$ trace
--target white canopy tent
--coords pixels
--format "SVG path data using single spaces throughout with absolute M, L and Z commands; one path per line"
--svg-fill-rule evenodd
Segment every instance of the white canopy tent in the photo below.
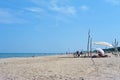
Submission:
M 113 47 L 113 45 L 107 42 L 93 42 L 94 45 L 100 45 L 109 47 Z

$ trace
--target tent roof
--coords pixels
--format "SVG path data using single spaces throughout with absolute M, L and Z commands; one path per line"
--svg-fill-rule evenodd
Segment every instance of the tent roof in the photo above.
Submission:
M 100 45 L 104 46 L 113 47 L 113 45 L 107 42 L 93 42 L 94 45 Z

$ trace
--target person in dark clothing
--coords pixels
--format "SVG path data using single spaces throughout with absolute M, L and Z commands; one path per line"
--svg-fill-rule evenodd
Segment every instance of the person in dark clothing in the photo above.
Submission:
M 77 56 L 80 57 L 80 55 L 79 51 L 76 51 Z

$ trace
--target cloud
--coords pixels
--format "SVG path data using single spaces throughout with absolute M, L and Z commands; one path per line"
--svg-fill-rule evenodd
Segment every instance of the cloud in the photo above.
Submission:
M 24 9 L 32 12 L 39 12 L 37 13 L 42 12 L 44 11 L 42 8 L 36 7 L 28 7 L 30 8 L 26 8 Z
M 120 5 L 120 0 L 107 0 L 105 1 L 113 5 Z
M 61 13 L 65 15 L 75 15 L 76 14 L 76 10 L 75 7 L 71 6 L 65 7 L 59 6 L 55 5 L 57 6 L 53 6 L 52 5 L 51 10 L 57 12 L 57 13 Z
M 38 6 L 43 8 L 44 9 L 43 12 L 44 10 L 47 16 L 48 14 L 50 19 L 51 18 L 58 22 L 65 22 L 65 23 L 69 22 L 73 19 L 77 19 L 79 15 L 80 12 L 84 11 L 88 11 L 89 9 L 89 7 L 85 5 L 79 6 L 75 4 L 73 0 L 31 0 L 33 4 L 37 5 Z
M 39 7 L 44 7 L 44 8 L 46 11 L 50 11 L 50 12 L 56 12 L 57 14 L 61 14 L 61 15 L 75 15 L 76 14 L 76 8 L 74 6 L 68 4 L 70 4 L 70 0 L 47 0 L 47 1 L 44 1 L 44 0 L 31 0 L 33 3 L 36 4 L 37 6 L 39 6 Z M 34 10 L 33 8 L 31 11 Z M 37 10 L 35 9 L 36 12 L 38 9 Z M 40 9 L 39 10 L 40 10 Z
M 76 18 L 77 14 L 77 8 L 73 5 L 69 4 L 72 2 L 69 0 L 51 0 L 49 5 L 48 8 L 52 13 L 55 13 L 50 15 L 53 16 L 55 18 L 56 26 L 57 26 L 61 23 L 70 23 L 72 19 Z
M 80 6 L 80 9 L 84 11 L 88 11 L 89 9 L 89 7 L 85 5 Z
M 50 3 L 49 8 L 51 10 L 58 13 L 66 15 L 72 15 L 72 16 L 76 14 L 77 11 L 75 7 L 70 5 L 69 4 L 68 0 L 62 0 L 60 1 L 56 0 L 52 0 Z
M 0 8 L 0 23 L 6 24 L 15 23 L 24 23 L 26 21 L 23 19 L 16 16 L 18 15 L 14 14 L 16 12 L 13 12 L 9 9 L 4 9 Z

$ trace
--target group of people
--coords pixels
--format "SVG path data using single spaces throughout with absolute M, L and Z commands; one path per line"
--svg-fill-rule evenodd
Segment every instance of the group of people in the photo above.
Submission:
M 102 49 L 101 48 L 97 48 L 96 50 L 97 52 L 97 56 L 96 54 L 94 55 L 88 56 L 92 58 L 105 57 L 111 57 L 107 55 L 106 55 Z M 88 57 L 82 54 L 86 54 L 82 52 L 84 51 L 77 51 L 73 53 L 69 53 L 69 54 L 73 54 L 74 58 L 77 58 L 83 56 L 84 57 Z M 67 52 L 66 54 L 68 54 Z
M 99 51 L 98 49 L 97 54 L 98 55 L 94 55 L 90 57 L 93 58 L 103 57 L 111 57 L 107 55 L 103 52 L 105 51 Z M 77 52 L 73 53 L 74 57 L 76 58 L 82 56 L 84 53 L 81 51 L 75 51 Z
M 77 52 L 73 53 L 74 57 L 79 57 L 83 54 L 82 50 L 81 52 L 79 51 L 75 51 Z

